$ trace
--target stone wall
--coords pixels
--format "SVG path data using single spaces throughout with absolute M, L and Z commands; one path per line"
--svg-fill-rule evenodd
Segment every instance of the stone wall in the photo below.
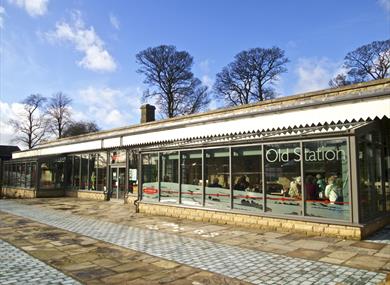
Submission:
M 91 191 L 73 190 L 66 190 L 65 192 L 65 196 L 68 197 L 72 197 L 84 199 L 94 200 L 98 200 L 103 201 L 105 198 L 105 196 L 103 192 L 99 191 Z
M 160 215 L 187 219 L 197 221 L 208 222 L 220 224 L 234 225 L 262 229 L 304 233 L 308 235 L 329 236 L 357 240 L 362 239 L 363 232 L 361 227 L 355 226 L 333 225 L 333 224 L 310 222 L 291 220 L 280 218 L 275 218 L 223 212 L 201 209 L 186 208 L 174 206 L 155 204 L 147 204 L 141 202 L 139 206 L 139 212 L 154 215 Z
M 367 237 L 372 234 L 379 230 L 385 226 L 390 224 L 390 216 L 387 217 L 379 218 L 364 226 L 362 230 L 362 236 L 363 238 Z
M 29 189 L 6 187 L 3 186 L 0 191 L 1 191 L 1 197 L 12 198 L 18 198 L 25 199 L 36 198 L 36 190 L 33 188 Z
M 37 192 L 36 197 L 38 198 L 42 198 L 59 197 L 64 197 L 64 190 L 60 189 L 39 189 Z
M 125 203 L 128 204 L 134 204 L 134 201 L 137 200 L 137 196 L 133 195 L 129 195 L 126 200 Z

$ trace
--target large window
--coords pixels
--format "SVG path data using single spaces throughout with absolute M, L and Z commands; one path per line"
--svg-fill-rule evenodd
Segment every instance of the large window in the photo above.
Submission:
M 54 164 L 52 161 L 48 161 L 40 164 L 41 171 L 40 184 L 40 188 L 43 189 L 51 189 L 55 188 L 55 175 Z
M 194 151 L 181 151 L 181 189 L 182 193 L 181 200 L 182 204 L 189 205 L 201 206 L 203 204 L 202 197 L 203 190 L 202 171 L 202 150 L 196 150 Z
M 20 173 L 21 171 L 20 180 L 20 184 L 19 186 L 23 188 L 27 187 L 26 186 L 26 167 L 25 163 L 22 163 L 20 166 Z
M 161 157 L 160 184 L 160 201 L 167 203 L 177 203 L 179 199 L 179 187 L 178 158 L 179 160 L 178 152 L 162 152 Z
M 89 158 L 88 167 L 88 179 L 89 183 L 88 184 L 88 189 L 92 190 L 96 190 L 96 181 L 97 177 L 96 170 L 98 162 L 97 158 L 97 154 L 93 153 L 94 154 L 90 154 Z
M 360 136 L 358 139 L 359 173 L 359 189 L 360 217 L 362 222 L 369 220 L 378 216 L 385 210 L 384 195 L 382 185 L 382 147 L 379 134 L 378 132 L 373 132 L 368 134 Z
M 31 187 L 36 187 L 37 181 L 37 162 L 36 164 L 35 162 L 31 164 Z
M 110 163 L 113 164 L 122 164 L 126 163 L 126 151 L 124 150 L 117 150 L 110 152 Z
M 348 155 L 347 142 L 343 138 L 342 140 L 326 140 L 306 142 L 303 143 L 304 149 L 304 182 L 306 210 L 306 215 L 325 218 L 347 220 L 349 219 L 350 211 L 349 182 Z
M 231 204 L 230 187 L 230 177 L 229 158 L 230 156 L 228 148 L 222 148 L 218 149 L 205 149 L 205 175 L 206 179 L 205 200 L 205 205 L 208 207 L 217 208 L 230 209 Z
M 128 193 L 130 193 L 137 194 L 138 180 L 138 175 L 137 171 L 138 167 L 138 156 L 136 152 L 132 150 L 129 150 L 128 153 Z
M 273 144 L 265 146 L 265 154 L 264 161 L 265 165 L 266 211 L 278 214 L 302 215 L 302 185 L 300 165 L 300 143 L 290 143 L 288 144 Z
M 256 146 L 252 147 L 238 147 L 232 149 L 232 173 L 233 195 L 233 207 L 236 209 L 253 211 L 257 211 L 263 210 L 262 172 L 261 166 L 262 162 L 261 159 L 262 157 L 261 146 Z
M 153 153 L 149 154 L 142 154 L 142 182 L 143 180 L 142 189 L 142 195 L 144 200 L 155 201 L 157 202 L 159 197 L 158 173 L 158 153 Z
M 96 154 L 98 155 L 97 182 L 97 190 L 100 191 L 105 191 L 107 186 L 107 153 L 103 152 Z
M 82 154 L 81 157 L 81 182 L 80 189 L 88 189 L 88 161 L 89 155 L 87 154 Z
M 73 171 L 73 187 L 74 189 L 78 189 L 80 186 L 80 169 L 81 155 L 76 155 L 74 156 Z

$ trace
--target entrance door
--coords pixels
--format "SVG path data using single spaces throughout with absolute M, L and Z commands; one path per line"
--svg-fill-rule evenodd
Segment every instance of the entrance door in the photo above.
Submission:
M 111 167 L 110 170 L 110 175 L 111 185 L 110 183 L 111 188 L 110 190 L 112 200 L 113 199 L 122 199 L 124 198 L 125 188 L 125 167 Z

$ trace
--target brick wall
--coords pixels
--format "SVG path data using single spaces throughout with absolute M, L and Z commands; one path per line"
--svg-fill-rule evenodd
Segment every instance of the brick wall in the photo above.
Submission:
M 35 189 L 23 189 L 19 188 L 5 187 L 3 186 L 0 191 L 1 191 L 1 197 L 14 198 L 28 199 L 32 198 L 36 198 L 36 193 Z
M 70 190 L 66 190 L 65 192 L 65 196 L 70 197 L 75 197 L 83 199 L 95 200 L 99 200 L 101 201 L 105 199 L 105 196 L 103 192 L 97 191 L 84 191 Z
M 228 213 L 202 209 L 195 209 L 178 207 L 166 205 L 161 205 L 140 203 L 140 212 L 153 215 L 160 215 L 186 219 L 197 221 L 208 222 L 220 224 L 234 225 L 262 229 L 274 230 L 278 231 L 297 232 L 304 233 L 308 235 L 312 235 L 338 237 L 349 239 L 358 240 L 362 239 L 362 228 L 353 226 L 335 225 L 324 223 L 307 222 L 303 221 L 290 220 L 279 218 L 264 217 L 233 213 Z

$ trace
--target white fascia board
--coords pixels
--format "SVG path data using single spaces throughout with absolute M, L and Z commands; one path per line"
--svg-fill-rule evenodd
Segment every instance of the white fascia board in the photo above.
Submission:
M 386 117 L 390 117 L 390 97 L 369 101 L 352 102 L 345 104 L 316 106 L 309 108 L 278 112 L 259 115 L 247 118 L 227 120 L 220 122 L 206 123 L 174 129 L 151 132 L 140 134 L 123 136 L 123 145 L 135 145 L 194 138 L 254 132 L 280 129 L 315 125 L 319 124 L 343 122 L 363 119 L 364 120 Z
M 369 100 L 362 100 L 350 102 L 341 102 L 334 104 L 321 105 L 306 107 L 299 109 L 272 112 L 263 114 L 254 114 L 250 117 L 233 119 L 227 119 L 219 121 L 196 123 L 181 127 L 170 126 L 170 129 L 163 129 L 153 130 L 153 128 L 146 129 L 141 133 L 118 136 L 113 138 L 101 139 L 88 142 L 73 143 L 66 145 L 43 148 L 21 152 L 14 153 L 12 158 L 18 158 L 65 153 L 70 153 L 115 147 L 148 144 L 171 141 L 198 138 L 255 132 L 322 124 L 328 124 L 340 122 L 365 120 L 386 117 L 390 118 L 390 96 L 372 98 Z
M 121 145 L 121 138 L 119 137 L 114 137 L 116 138 L 111 138 L 103 139 L 102 142 L 102 146 L 103 148 L 107 148 L 120 147 Z
M 12 156 L 13 159 L 22 158 L 32 157 L 37 156 L 41 156 L 57 154 L 70 153 L 86 151 L 90 150 L 101 149 L 101 140 L 97 140 L 93 141 L 76 143 L 66 145 L 50 147 L 46 148 L 34 149 L 26 151 L 13 153 Z

